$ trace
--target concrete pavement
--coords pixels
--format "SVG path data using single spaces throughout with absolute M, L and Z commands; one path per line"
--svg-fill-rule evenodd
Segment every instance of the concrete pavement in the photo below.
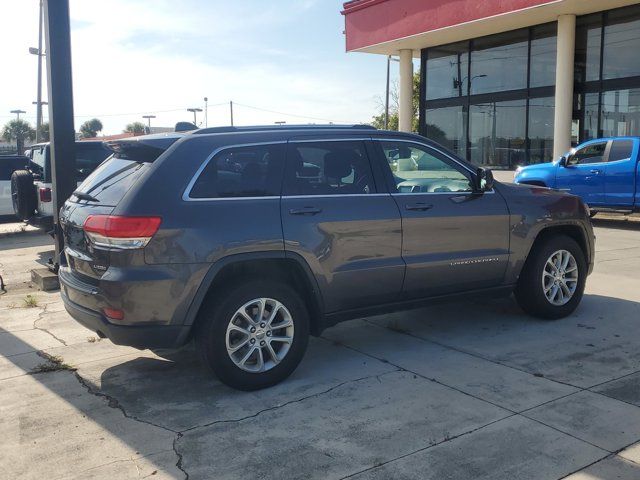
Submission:
M 192 351 L 181 351 L 167 361 L 147 351 L 115 346 L 78 325 L 65 313 L 58 295 L 28 288 L 29 269 L 46 259 L 51 240 L 37 233 L 0 234 L 0 271 L 7 284 L 7 293 L 0 296 L 0 432 L 0 472 L 7 478 L 186 478 L 451 479 L 640 479 L 640 223 L 596 219 L 598 260 L 581 307 L 569 318 L 548 323 L 524 316 L 511 298 L 446 305 L 352 321 L 327 330 L 321 338 L 312 339 L 305 360 L 289 380 L 268 390 L 243 394 L 225 387 L 199 365 Z

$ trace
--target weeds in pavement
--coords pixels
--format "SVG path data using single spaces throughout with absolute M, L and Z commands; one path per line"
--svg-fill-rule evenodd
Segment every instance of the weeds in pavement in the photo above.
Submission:
M 65 363 L 61 357 L 57 356 L 50 355 L 43 352 L 38 352 L 38 355 L 46 360 L 46 362 L 38 365 L 31 369 L 29 373 L 34 374 L 61 371 L 63 370 L 74 371 L 77 369 Z
M 33 308 L 38 306 L 38 300 L 36 296 L 29 294 L 28 293 L 24 299 L 23 298 L 24 306 L 27 308 Z

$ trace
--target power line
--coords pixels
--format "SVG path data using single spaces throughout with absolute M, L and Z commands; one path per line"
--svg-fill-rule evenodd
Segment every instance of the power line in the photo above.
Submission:
M 296 114 L 287 113 L 279 111 L 272 110 L 234 102 L 234 105 L 237 105 L 256 110 L 271 113 L 293 117 L 305 119 L 315 120 L 333 123 L 358 123 L 356 122 L 352 122 L 340 120 L 334 120 L 323 118 L 317 117 L 307 116 Z

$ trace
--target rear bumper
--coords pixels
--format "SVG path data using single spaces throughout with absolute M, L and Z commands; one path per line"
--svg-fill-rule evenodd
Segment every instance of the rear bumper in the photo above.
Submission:
M 106 317 L 100 312 L 74 302 L 69 297 L 77 298 L 75 294 L 80 294 L 80 299 L 86 292 L 78 289 L 77 282 L 73 282 L 63 274 L 59 276 L 61 287 L 61 296 L 67 312 L 77 321 L 87 328 L 93 331 L 102 338 L 107 338 L 117 345 L 131 346 L 139 349 L 152 348 L 176 348 L 185 344 L 190 332 L 191 327 L 182 325 L 118 325 L 108 321 Z

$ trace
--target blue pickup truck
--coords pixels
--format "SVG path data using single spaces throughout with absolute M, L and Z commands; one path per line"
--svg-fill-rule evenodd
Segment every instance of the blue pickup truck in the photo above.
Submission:
M 640 192 L 637 186 L 640 180 L 639 159 L 640 137 L 617 137 L 592 140 L 580 145 L 564 156 L 552 162 L 521 167 L 516 170 L 514 181 L 520 184 L 537 185 L 570 192 L 581 197 L 594 213 L 601 211 L 614 211 L 628 213 L 640 211 Z

